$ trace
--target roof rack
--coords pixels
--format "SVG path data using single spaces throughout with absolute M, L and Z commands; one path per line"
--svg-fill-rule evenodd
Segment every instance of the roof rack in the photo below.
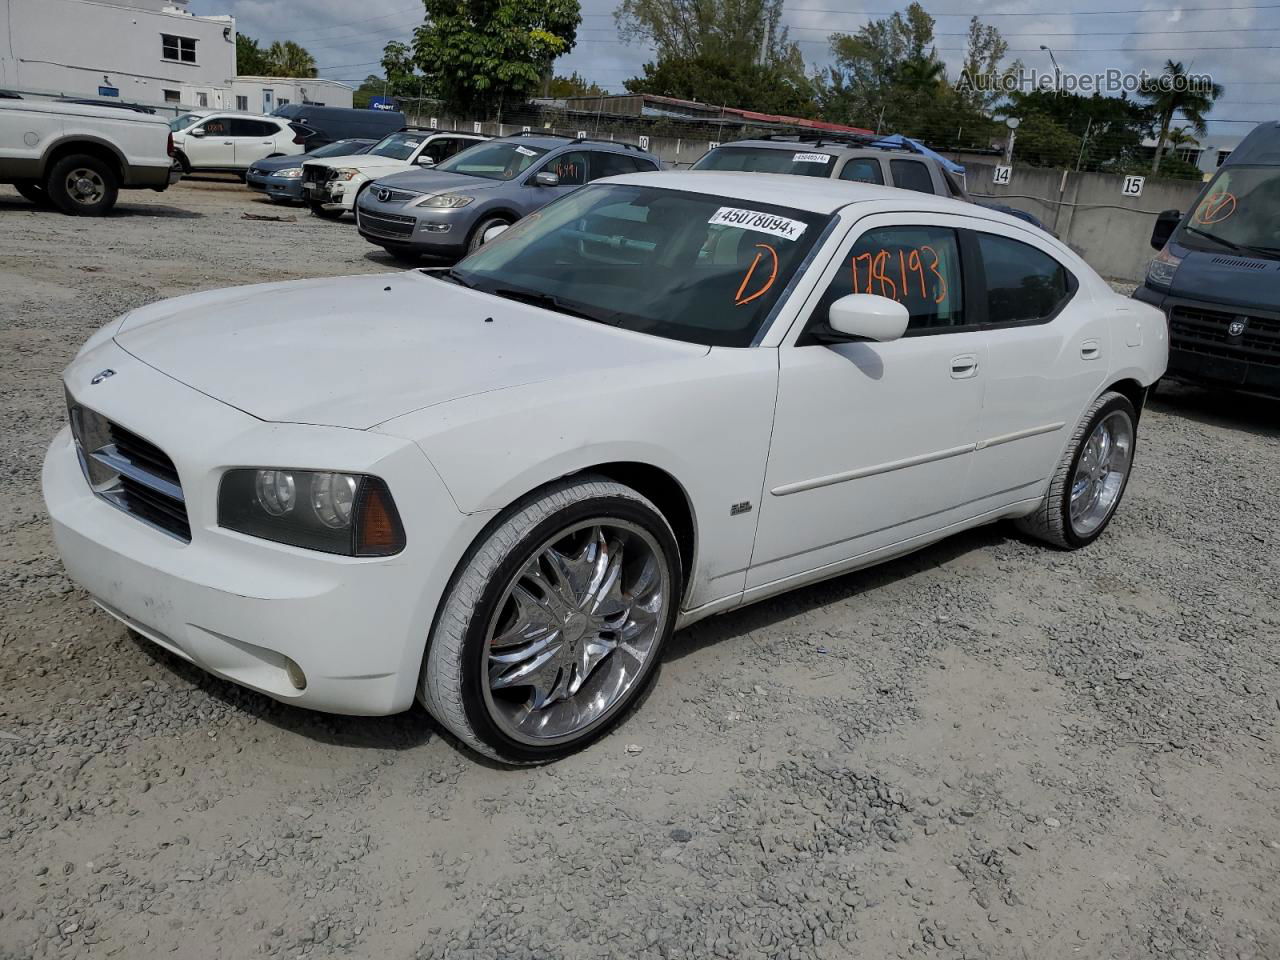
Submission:
M 545 130 L 527 130 L 509 136 L 526 137 L 553 137 L 568 140 L 572 143 L 595 143 L 606 144 L 633 150 L 643 153 L 646 152 L 638 145 L 622 141 L 610 140 L 594 137 L 570 137 L 569 135 Z
M 743 138 L 743 140 L 758 140 L 820 144 L 826 143 L 843 145 L 850 144 L 892 151 L 905 149 L 913 153 L 911 146 L 900 146 L 878 145 L 887 135 L 868 134 L 834 131 L 831 132 L 783 134 L 771 134 L 754 137 Z

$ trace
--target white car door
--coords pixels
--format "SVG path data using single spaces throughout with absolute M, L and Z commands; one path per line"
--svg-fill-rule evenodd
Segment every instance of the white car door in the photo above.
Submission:
M 983 319 L 989 353 L 979 445 L 974 460 L 974 478 L 979 495 L 992 498 L 992 506 L 1039 496 L 1084 408 L 1100 388 L 1107 373 L 1111 343 L 1107 311 L 1099 308 L 1069 269 L 1069 257 L 1033 231 L 992 223 L 975 228 L 972 235 L 983 278 L 984 302 L 975 305 Z
M 241 168 L 247 168 L 260 159 L 282 152 L 277 147 L 277 137 L 280 133 L 280 128 L 273 122 L 248 118 L 232 118 L 230 122 L 234 145 L 235 165 Z
M 185 138 L 184 152 L 193 168 L 226 168 L 234 166 L 235 159 L 230 117 L 211 117 L 188 132 Z
M 934 532 L 965 516 L 972 493 L 970 471 L 982 399 L 986 356 L 984 335 L 968 317 L 969 271 L 962 266 L 958 228 L 965 219 L 935 214 L 878 214 L 856 223 L 779 351 L 780 378 L 774 427 L 747 590 L 765 592 L 778 583 Z M 902 301 L 912 314 L 907 336 L 897 341 L 824 344 L 813 335 L 834 299 L 852 292 L 880 294 Z

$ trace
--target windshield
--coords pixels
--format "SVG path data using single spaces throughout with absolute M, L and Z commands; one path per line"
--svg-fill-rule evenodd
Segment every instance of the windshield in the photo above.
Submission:
M 509 181 L 522 173 L 541 156 L 547 153 L 546 149 L 510 142 L 486 142 L 466 149 L 436 166 L 436 170 L 474 176 L 492 180 Z
M 1249 251 L 1280 254 L 1280 167 L 1227 166 L 1221 168 L 1179 232 L 1178 242 L 1195 249 L 1219 251 L 1236 247 Z
M 176 132 L 183 130 L 202 119 L 202 116 L 197 114 L 185 114 L 170 121 L 169 124 L 171 131 Z
M 601 183 L 581 189 L 527 217 L 457 265 L 452 275 L 457 281 L 497 295 L 527 301 L 638 332 L 712 346 L 748 347 L 830 218 L 774 205 L 645 186 Z
M 386 137 L 377 144 L 369 151 L 369 155 L 386 157 L 404 161 L 408 161 L 426 139 L 426 134 L 408 132 L 397 132 Z
M 322 146 L 310 152 L 307 158 L 321 158 L 333 156 L 358 155 L 364 150 L 364 146 L 359 140 L 344 140 Z
M 736 171 L 755 172 L 822 177 L 830 176 L 835 157 L 818 149 L 798 144 L 784 149 L 779 147 L 718 147 L 707 153 L 693 165 L 693 170 Z

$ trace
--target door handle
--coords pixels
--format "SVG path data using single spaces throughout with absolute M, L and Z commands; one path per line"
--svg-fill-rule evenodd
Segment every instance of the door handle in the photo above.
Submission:
M 1098 359 L 1101 355 L 1101 348 L 1098 340 L 1093 339 L 1082 342 L 1080 354 L 1083 360 L 1093 360 Z
M 951 378 L 956 379 L 966 379 L 976 376 L 978 369 L 978 359 L 976 355 L 968 354 L 953 357 L 951 361 Z
M 234 145 L 234 141 L 225 141 L 224 140 L 223 145 L 233 146 Z

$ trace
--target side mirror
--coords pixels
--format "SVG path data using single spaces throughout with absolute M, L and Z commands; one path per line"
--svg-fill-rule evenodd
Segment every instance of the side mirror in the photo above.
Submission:
M 828 324 L 833 331 L 842 337 L 887 342 L 901 338 L 906 331 L 909 321 L 909 312 L 904 305 L 890 298 L 868 294 L 850 294 L 836 300 L 829 309 Z
M 555 187 L 560 185 L 560 178 L 557 174 L 549 172 L 538 172 L 534 178 L 534 185 L 542 187 Z
M 510 224 L 497 224 L 487 229 L 482 236 L 482 244 L 486 244 L 494 240 L 504 232 L 509 229 Z
M 188 132 L 189 136 L 197 138 L 203 138 L 207 136 L 206 131 L 202 128 L 196 128 Z
M 1181 212 L 1176 210 L 1165 210 L 1159 214 L 1152 232 L 1150 242 L 1152 248 L 1158 251 L 1164 248 L 1182 218 Z
M 428 155 L 424 154 L 417 157 L 416 164 L 425 167 L 432 167 L 436 165 L 436 161 Z

